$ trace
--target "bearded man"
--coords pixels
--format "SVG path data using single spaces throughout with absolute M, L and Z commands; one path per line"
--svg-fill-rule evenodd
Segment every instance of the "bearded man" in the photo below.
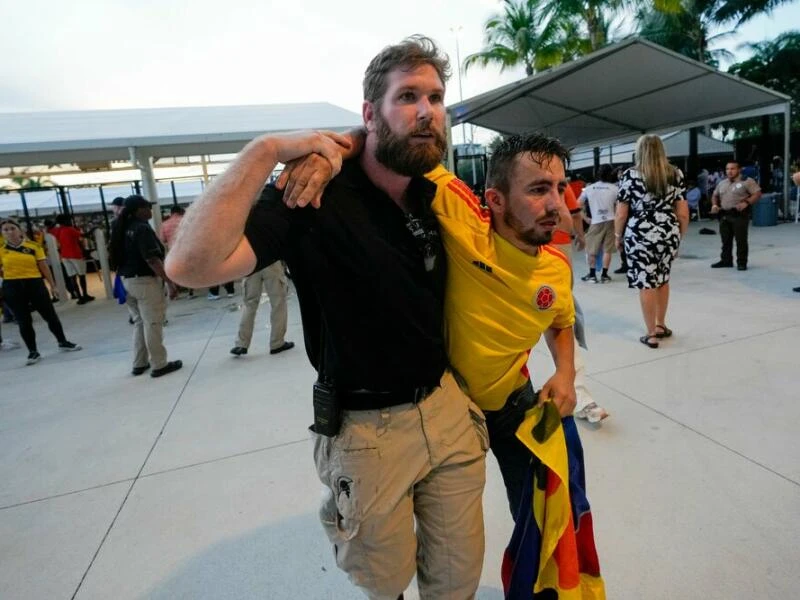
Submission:
M 343 162 L 340 151 L 351 143 L 338 135 L 305 134 L 259 137 L 251 142 L 187 212 L 167 260 L 167 273 L 182 286 L 197 288 L 242 277 L 283 259 L 289 266 L 298 295 L 308 356 L 319 375 L 314 391 L 314 454 L 317 472 L 327 491 L 319 514 L 340 566 L 371 599 L 396 600 L 416 573 L 422 599 L 473 599 L 479 582 L 484 552 L 482 501 L 488 436 L 484 416 L 459 387 L 449 367 L 444 330 L 444 293 L 447 263 L 433 203 L 446 195 L 449 204 L 461 201 L 458 189 L 438 185 L 424 176 L 440 164 L 445 148 L 445 87 L 450 65 L 431 40 L 415 36 L 381 51 L 366 68 L 362 116 L 367 133 L 362 154 Z M 323 192 L 284 193 L 264 183 L 278 162 L 286 163 L 311 152 L 326 158 L 334 175 Z

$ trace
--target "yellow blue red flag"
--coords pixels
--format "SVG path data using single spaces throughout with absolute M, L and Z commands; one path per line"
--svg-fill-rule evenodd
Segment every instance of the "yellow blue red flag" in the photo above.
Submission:
M 557 409 L 551 402 L 545 402 L 527 411 L 525 419 L 517 431 L 517 436 L 533 453 L 512 537 L 503 557 L 502 577 L 506 600 L 605 600 L 605 590 L 595 546 L 591 510 L 586 496 L 583 450 L 573 417 L 561 419 Z

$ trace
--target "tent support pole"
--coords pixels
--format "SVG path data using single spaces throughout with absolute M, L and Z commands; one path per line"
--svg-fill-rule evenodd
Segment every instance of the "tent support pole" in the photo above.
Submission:
M 783 202 L 783 210 L 784 220 L 788 220 L 790 168 L 790 147 L 791 125 L 791 105 L 788 101 L 784 106 L 784 126 L 783 177 L 783 188 L 782 192 Z M 796 192 L 800 195 L 800 189 Z

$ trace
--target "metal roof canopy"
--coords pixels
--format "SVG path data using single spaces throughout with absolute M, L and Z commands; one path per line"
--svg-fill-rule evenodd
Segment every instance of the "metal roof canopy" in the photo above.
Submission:
M 664 132 L 717 121 L 784 112 L 789 97 L 733 76 L 639 38 L 632 38 L 573 61 L 453 105 L 448 108 L 453 125 L 467 122 L 508 134 L 536 129 L 556 137 L 569 146 L 596 144 L 647 132 Z
M 132 159 L 130 149 L 135 148 L 145 156 L 156 157 L 237 153 L 249 141 L 261 134 L 308 129 L 344 130 L 362 124 L 361 115 L 327 103 L 137 109 L 12 113 L 0 113 L 0 167 L 18 167 L 32 165 L 74 163 Z
M 661 133 L 726 120 L 781 113 L 785 116 L 784 164 L 789 164 L 789 145 L 790 97 L 731 75 L 640 38 L 631 38 L 570 62 L 450 106 L 448 112 L 453 125 L 467 122 L 507 134 L 536 130 L 558 138 L 567 145 L 598 145 L 644 133 Z M 788 178 L 784 178 L 784 203 L 788 202 Z

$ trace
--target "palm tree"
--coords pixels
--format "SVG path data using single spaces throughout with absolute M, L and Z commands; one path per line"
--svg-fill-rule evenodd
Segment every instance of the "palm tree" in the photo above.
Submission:
M 559 19 L 575 19 L 585 27 L 586 34 L 588 34 L 588 44 L 591 52 L 597 50 L 609 43 L 611 37 L 610 32 L 613 21 L 620 16 L 623 10 L 633 3 L 629 0 L 550 0 L 546 7 Z
M 12 176 L 10 179 L 16 185 L 16 189 L 35 189 L 47 187 L 56 185 L 48 178 L 44 177 L 29 177 L 23 174 L 23 175 Z
M 563 62 L 564 50 L 561 46 L 560 34 L 563 30 L 558 21 L 552 18 L 551 11 L 547 10 L 545 0 L 503 0 L 503 12 L 490 17 L 485 24 L 484 49 L 466 57 L 463 62 L 464 71 L 476 64 L 486 67 L 491 64 L 499 65 L 501 72 L 508 68 L 524 65 L 527 76 Z
M 767 14 L 775 8 L 792 0 L 665 0 L 649 8 L 645 5 L 641 7 L 637 15 L 641 36 L 690 57 L 716 67 L 721 59 L 730 59 L 733 55 L 724 50 L 713 50 L 709 47 L 734 32 L 731 31 L 716 32 L 719 28 L 729 26 L 736 27 L 762 14 Z
M 709 6 L 712 2 L 691 1 L 684 4 L 678 12 L 664 12 L 656 10 L 644 10 L 639 13 L 638 19 L 640 28 L 639 34 L 643 37 L 686 56 L 716 67 L 722 59 L 732 59 L 733 55 L 725 49 L 711 49 L 712 45 L 728 36 L 733 35 L 735 31 L 725 31 L 715 34 L 711 33 L 718 25 Z
M 800 71 L 797 66 L 800 65 L 800 30 L 785 31 L 773 40 L 745 44 L 741 47 L 751 50 L 751 56 L 747 59 L 731 66 L 727 71 L 748 80 L 786 94 L 792 98 L 792 129 L 800 129 Z

